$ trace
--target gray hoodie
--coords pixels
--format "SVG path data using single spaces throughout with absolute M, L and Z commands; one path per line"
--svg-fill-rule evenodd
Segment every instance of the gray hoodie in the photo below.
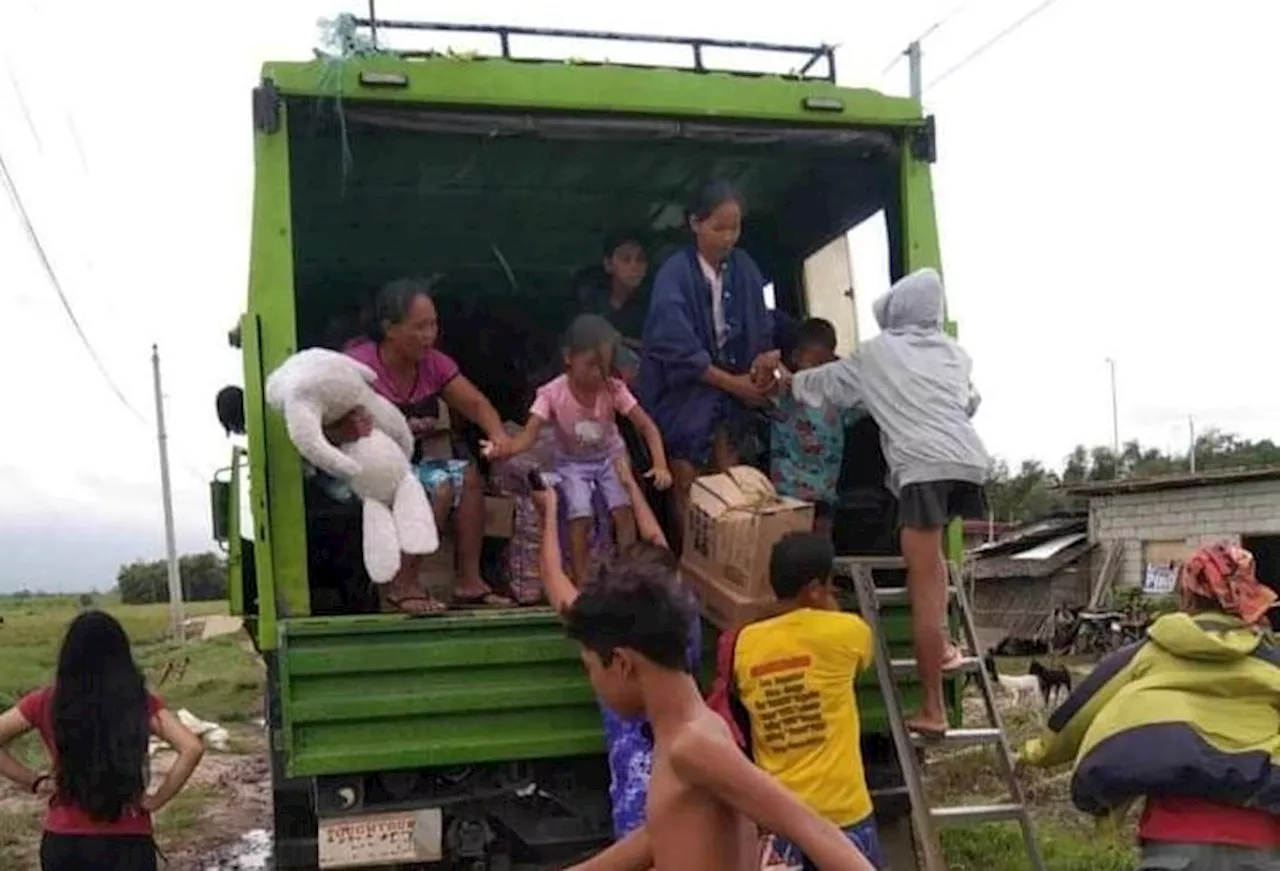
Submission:
M 864 343 L 853 356 L 795 374 L 790 388 L 797 399 L 816 408 L 828 402 L 840 408 L 863 407 L 878 424 L 889 472 L 888 486 L 896 495 L 904 485 L 949 480 L 982 484 L 988 476 L 989 457 L 970 419 L 979 401 L 971 385 L 971 360 L 955 341 L 943 332 L 943 288 L 937 271 L 924 268 L 903 278 L 874 303 L 873 312 L 883 332 Z

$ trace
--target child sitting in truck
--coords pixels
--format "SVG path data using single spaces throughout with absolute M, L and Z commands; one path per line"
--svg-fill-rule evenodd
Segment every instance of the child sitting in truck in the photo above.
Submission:
M 592 491 L 600 489 L 612 517 L 619 550 L 636 541 L 636 523 L 633 501 L 619 479 L 612 458 L 625 451 L 615 416 L 619 413 L 632 422 L 646 444 L 654 466 L 646 475 L 660 491 L 671 485 L 662 438 L 654 422 L 640 406 L 623 381 L 613 375 L 613 363 L 618 335 L 616 329 L 600 316 L 588 314 L 577 317 L 567 331 L 563 344 L 565 373 L 539 388 L 524 429 L 504 446 L 482 443 L 484 454 L 491 461 L 532 449 L 544 424 L 553 424 L 558 446 L 555 468 L 567 504 L 570 527 L 570 565 L 572 577 L 580 583 L 586 578 L 589 555 L 589 535 L 594 518 Z
M 788 393 L 778 397 L 771 430 L 771 478 L 779 494 L 814 503 L 815 509 L 815 529 L 830 537 L 832 515 L 838 498 L 837 487 L 844 453 L 846 428 L 851 424 L 854 412 L 840 409 L 829 403 L 816 408 L 801 403 Z M 834 326 L 824 318 L 810 318 L 799 326 L 791 362 L 794 371 L 804 371 L 834 361 L 837 339 Z
M 955 518 L 981 518 L 987 516 L 983 484 L 989 472 L 990 459 L 970 419 L 978 402 L 970 381 L 971 359 L 943 329 L 943 290 L 939 274 L 931 269 L 921 269 L 901 279 L 872 308 L 882 331 L 850 357 L 790 375 L 782 370 L 793 397 L 811 406 L 864 407 L 878 425 L 889 472 L 889 488 L 897 498 L 901 550 L 906 564 L 916 656 L 924 697 L 921 709 L 906 722 L 911 731 L 930 739 L 942 738 L 947 728 L 942 689 L 943 675 L 964 665 L 963 654 L 946 636 L 947 569 L 942 550 L 944 528 Z M 779 365 L 776 356 L 753 367 L 769 373 Z
M 871 665 L 873 653 L 871 628 L 857 615 L 842 612 L 833 594 L 834 549 L 828 535 L 798 532 L 783 537 L 773 548 L 770 560 L 770 580 L 781 614 L 741 627 L 732 643 L 731 693 L 744 709 L 750 724 L 739 724 L 748 735 L 751 759 L 822 816 L 839 827 L 877 869 L 884 866 L 861 756 L 859 716 L 854 688 L 855 677 Z M 774 843 L 775 858 L 789 866 L 816 867 L 793 843 L 779 838 Z
M 647 720 L 653 745 L 645 824 L 592 859 L 576 867 L 581 871 L 610 868 L 695 869 L 702 871 L 755 871 L 761 867 L 757 824 L 791 841 L 824 871 L 869 871 L 872 867 L 855 845 L 832 823 L 822 818 L 778 781 L 752 764 L 737 748 L 726 725 L 708 708 L 688 667 L 690 628 L 698 622 L 697 612 L 679 583 L 674 558 L 659 560 L 625 554 L 574 596 L 565 616 L 569 637 L 578 642 L 589 678 L 604 706 L 631 721 Z M 548 560 L 547 568 L 554 574 L 555 560 Z

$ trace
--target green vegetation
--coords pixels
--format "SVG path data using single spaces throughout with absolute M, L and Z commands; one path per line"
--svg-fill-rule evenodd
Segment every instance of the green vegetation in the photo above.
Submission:
M 1123 445 L 1118 457 L 1110 446 L 1077 447 L 1065 459 L 1061 471 L 1049 469 L 1037 460 L 1024 460 L 1015 472 L 1004 459 L 996 462 L 987 485 L 988 496 L 995 519 L 1000 521 L 1023 522 L 1055 512 L 1086 507 L 1083 503 L 1068 496 L 1061 488 L 1114 480 L 1120 477 L 1139 478 L 1188 473 L 1190 469 L 1189 453 L 1169 454 L 1131 440 Z M 1267 438 L 1256 442 L 1211 429 L 1197 436 L 1194 448 L 1197 472 L 1280 465 L 1280 447 Z
M 179 573 L 185 602 L 221 601 L 227 599 L 227 566 L 221 555 L 211 552 L 200 554 L 183 555 L 179 559 Z M 116 578 L 121 603 L 138 605 L 169 602 L 167 561 L 161 560 L 148 562 L 138 561 L 121 567 Z
M 1064 825 L 1055 822 L 1042 820 L 1037 827 L 1046 867 L 1052 871 L 1128 871 L 1135 866 L 1136 856 L 1132 838 L 1096 835 L 1089 827 Z M 1016 824 L 1007 823 L 973 828 L 948 830 L 943 833 L 943 848 L 951 871 L 1023 871 L 1027 866 L 1026 852 L 1020 831 Z

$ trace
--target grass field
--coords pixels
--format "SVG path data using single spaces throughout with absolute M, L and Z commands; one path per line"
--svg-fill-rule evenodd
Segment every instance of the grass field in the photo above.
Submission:
M 189 643 L 184 653 L 191 658 L 181 682 L 157 686 L 167 664 L 183 655 L 167 637 L 168 610 L 166 605 L 122 606 L 105 599 L 94 604 L 116 614 L 130 634 L 139 664 L 146 670 L 150 686 L 174 709 L 186 707 L 201 718 L 234 727 L 261 716 L 262 668 L 254 654 L 244 649 L 242 635 Z M 39 597 L 22 599 L 0 598 L 0 706 L 8 706 L 25 692 L 50 682 L 63 630 L 80 608 L 78 597 Z M 1126 871 L 1136 865 L 1131 831 L 1117 836 L 1098 836 L 1091 823 L 1069 807 L 1066 778 L 1059 772 L 1028 771 L 1022 779 L 1034 802 L 1044 856 L 1051 871 Z M 1018 828 L 1012 824 L 944 831 L 944 849 L 952 871 L 1023 871 L 1027 866 Z M 935 756 L 927 770 L 928 787 L 937 804 L 970 804 L 1006 801 L 992 763 L 984 751 Z M 6 792 L 0 784 L 0 869 L 25 869 L 39 835 L 40 815 L 29 801 L 5 800 Z M 227 800 L 224 793 L 196 784 L 179 796 L 157 819 L 157 834 L 162 843 L 181 843 L 196 829 L 211 803 Z M 1031 735 L 1038 726 L 1035 715 L 1012 711 L 1005 720 L 1015 743 Z M 28 736 L 12 749 L 35 764 L 43 764 L 43 752 L 34 736 Z M 222 603 L 188 605 L 188 616 L 205 616 L 226 611 Z M 1025 672 L 1025 662 L 1001 662 L 1003 672 Z M 235 840 L 242 832 L 226 831 L 227 840 Z
M 135 657 L 147 675 L 149 688 L 163 697 L 170 709 L 188 708 L 199 717 L 233 728 L 261 716 L 262 671 L 258 659 L 242 646 L 242 636 L 230 636 L 203 642 L 189 642 L 183 651 L 167 637 L 169 616 L 168 605 L 122 606 L 102 596 L 93 606 L 109 611 L 121 621 L 133 642 Z M 0 598 L 0 663 L 0 709 L 7 708 L 26 692 L 48 684 L 53 677 L 61 638 L 69 622 L 81 609 L 78 596 Z M 29 801 L 5 801 L 6 791 L 0 783 L 0 869 L 23 869 L 40 831 L 40 814 Z M 210 789 L 196 785 L 182 792 L 157 819 L 157 835 L 161 840 L 190 830 L 199 822 L 203 808 L 215 797 Z M 10 752 L 34 766 L 46 766 L 46 756 L 37 736 L 29 733 L 11 747 Z M 188 618 L 226 613 L 225 603 L 196 603 L 185 606 Z M 189 662 L 180 680 L 159 684 L 168 664 L 189 656 Z

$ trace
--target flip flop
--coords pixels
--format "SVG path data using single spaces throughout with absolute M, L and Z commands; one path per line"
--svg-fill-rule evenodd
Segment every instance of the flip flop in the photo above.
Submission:
M 915 718 L 909 718 L 905 721 L 905 725 L 909 733 L 918 735 L 928 742 L 936 742 L 944 739 L 947 731 L 945 727 L 940 730 L 931 725 L 922 727 Z
M 397 596 L 385 595 L 381 601 L 381 609 L 383 613 L 402 614 L 412 616 L 422 616 L 442 613 L 448 610 L 448 606 L 430 596 L 418 594 L 412 594 L 403 596 Z M 426 607 L 418 609 L 405 606 L 411 603 L 420 603 L 426 603 Z
M 516 607 L 517 603 L 510 598 L 490 590 L 482 594 L 467 596 L 454 594 L 453 605 L 460 607 Z

